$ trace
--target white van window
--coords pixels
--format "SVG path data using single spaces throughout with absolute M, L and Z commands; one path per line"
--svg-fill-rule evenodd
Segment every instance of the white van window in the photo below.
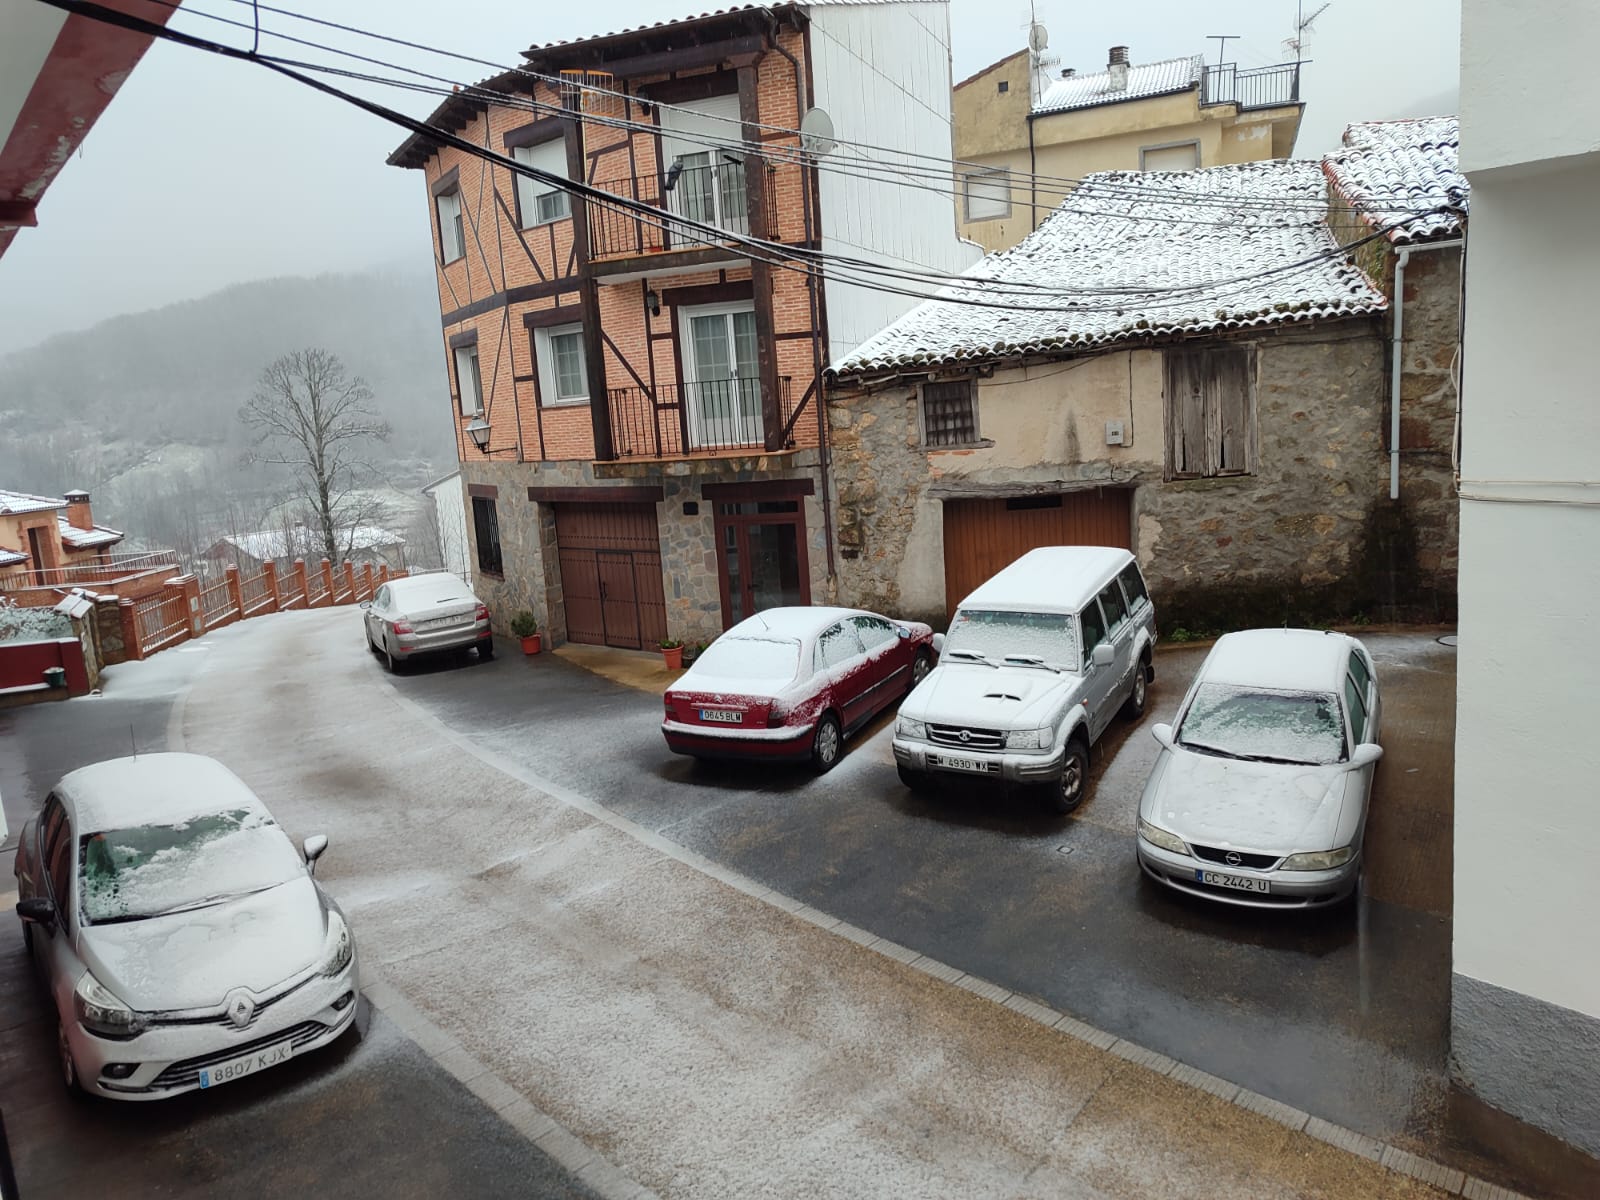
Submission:
M 942 658 L 959 660 L 962 654 L 974 654 L 994 663 L 1009 655 L 1036 656 L 1053 666 L 1077 670 L 1078 656 L 1071 619 L 1064 615 L 962 609 L 957 611 L 947 634 Z

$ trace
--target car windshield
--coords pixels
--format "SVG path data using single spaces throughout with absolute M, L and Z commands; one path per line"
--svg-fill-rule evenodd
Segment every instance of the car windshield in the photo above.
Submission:
M 694 673 L 705 677 L 749 683 L 766 682 L 775 690 L 786 685 L 794 679 L 798 669 L 800 645 L 797 641 L 774 638 L 731 638 L 721 637 L 699 655 L 694 664 Z
M 292 844 L 268 814 L 258 809 L 238 809 L 197 815 L 182 822 L 103 831 L 84 836 L 80 842 L 81 913 L 87 923 L 127 921 L 198 907 L 287 882 L 305 870 Z
M 1344 758 L 1344 731 L 1338 700 L 1333 694 L 1278 691 L 1207 682 L 1199 687 L 1176 736 L 1179 744 L 1197 751 L 1231 757 L 1303 764 L 1329 764 Z
M 1070 617 L 1064 615 L 962 609 L 955 614 L 947 634 L 942 657 L 948 660 L 953 654 L 958 660 L 964 653 L 977 655 L 997 664 L 1007 656 L 1034 656 L 1053 667 L 1077 671 L 1078 651 L 1074 628 Z

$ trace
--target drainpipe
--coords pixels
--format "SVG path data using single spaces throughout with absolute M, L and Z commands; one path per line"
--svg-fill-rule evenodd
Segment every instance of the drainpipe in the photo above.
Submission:
M 1404 275 L 1412 253 L 1464 246 L 1464 238 L 1452 239 L 1399 248 L 1397 252 L 1394 292 L 1394 316 L 1392 338 L 1390 464 L 1390 500 L 1397 500 L 1400 494 L 1401 389 L 1403 345 L 1404 297 Z

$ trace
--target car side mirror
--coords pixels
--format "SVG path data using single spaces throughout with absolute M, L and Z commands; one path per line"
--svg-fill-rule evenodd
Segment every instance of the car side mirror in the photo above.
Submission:
M 945 634 L 937 632 L 932 635 L 932 648 L 936 654 L 942 654 L 945 644 L 946 639 Z
M 1151 728 L 1151 734 L 1164 749 L 1173 749 L 1175 745 L 1175 737 L 1173 727 L 1166 723 L 1156 723 Z
M 40 924 L 53 929 L 57 921 L 57 910 L 53 900 L 48 897 L 31 897 L 17 902 L 15 907 L 18 915 L 23 921 Z
M 372 608 L 372 602 L 370 599 L 360 602 L 359 607 L 364 610 Z
M 903 640 L 911 638 L 911 630 L 903 625 L 897 625 L 896 627 L 899 638 Z
M 1375 763 L 1384 755 L 1382 747 L 1374 743 L 1364 743 L 1357 746 L 1349 758 L 1347 766 L 1352 770 L 1362 768 Z
M 1097 667 L 1104 667 L 1114 665 L 1115 659 L 1115 648 L 1107 643 L 1100 643 L 1095 646 L 1092 652 L 1092 662 Z
M 318 834 L 305 837 L 303 844 L 303 855 L 310 871 L 314 874 L 315 863 L 326 850 L 330 842 L 326 835 Z

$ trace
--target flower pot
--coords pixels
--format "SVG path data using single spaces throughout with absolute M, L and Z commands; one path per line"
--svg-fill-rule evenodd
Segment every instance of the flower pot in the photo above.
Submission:
M 667 648 L 662 648 L 662 654 L 666 667 L 671 670 L 682 670 L 683 646 Z
M 541 634 L 535 633 L 520 639 L 523 652 L 527 655 L 535 655 L 541 652 Z

